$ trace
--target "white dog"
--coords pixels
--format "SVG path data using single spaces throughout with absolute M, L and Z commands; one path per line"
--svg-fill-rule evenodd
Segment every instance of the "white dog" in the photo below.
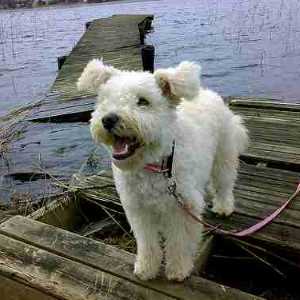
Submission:
M 175 141 L 171 180 L 177 183 L 177 193 L 181 196 L 184 203 L 195 215 L 200 216 L 205 206 L 204 198 L 208 184 L 214 187 L 213 211 L 219 214 L 230 215 L 234 209 L 233 189 L 236 178 L 240 153 L 246 149 L 248 142 L 247 132 L 240 117 L 233 114 L 218 95 L 200 85 L 200 66 L 190 62 L 183 62 L 175 68 L 159 69 L 153 74 L 145 72 L 122 71 L 103 64 L 101 60 L 94 59 L 88 63 L 77 83 L 79 90 L 91 90 L 98 93 L 98 102 L 91 118 L 91 132 L 95 142 L 107 144 L 112 156 L 112 167 L 116 186 L 127 217 L 137 241 L 137 256 L 134 272 L 140 278 L 144 280 L 156 278 L 165 254 L 165 271 L 168 279 L 180 281 L 184 280 L 192 271 L 198 245 L 201 241 L 202 225 L 189 216 L 178 204 L 174 196 L 168 193 L 168 185 L 169 179 L 158 171 L 158 167 L 171 156 L 173 143 Z M 164 253 L 162 249 L 162 239 L 164 243 Z

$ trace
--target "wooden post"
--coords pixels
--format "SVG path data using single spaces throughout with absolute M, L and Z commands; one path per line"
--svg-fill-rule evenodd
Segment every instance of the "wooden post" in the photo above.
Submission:
M 90 21 L 88 22 L 86 22 L 85 25 L 86 30 L 89 28 L 92 22 Z
M 140 41 L 141 45 L 144 45 L 144 42 L 146 33 L 150 31 L 153 18 L 153 16 L 148 16 L 141 22 L 138 25 L 140 36 Z
M 155 47 L 152 45 L 147 45 L 142 47 L 141 52 L 143 66 L 143 70 L 146 71 L 148 71 L 152 73 L 154 72 L 154 63 L 155 51 Z
M 143 23 L 139 23 L 138 25 L 140 36 L 140 41 L 141 45 L 144 45 L 145 36 L 145 32 L 144 25 Z
M 58 69 L 60 70 L 64 63 L 67 57 L 68 56 L 62 56 L 57 58 Z
M 151 29 L 152 19 L 146 19 L 145 22 L 146 22 L 145 27 L 146 32 L 149 32 Z

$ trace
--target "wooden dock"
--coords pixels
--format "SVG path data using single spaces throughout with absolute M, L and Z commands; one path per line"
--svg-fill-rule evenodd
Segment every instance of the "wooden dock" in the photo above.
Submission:
M 0 197 L 15 204 L 15 213 L 27 214 L 27 218 L 19 216 L 13 217 L 0 225 L 0 290 L 7 299 L 185 299 L 189 300 L 198 299 L 263 299 L 195 275 L 184 284 L 169 283 L 162 279 L 149 282 L 141 282 L 132 275 L 132 265 L 135 255 L 79 235 L 94 236 L 81 230 L 87 222 L 107 224 L 109 230 L 112 223 L 102 223 L 107 216 L 103 208 L 111 208 L 120 213 L 113 214 L 123 226 L 127 226 L 111 174 L 107 155 L 102 150 L 95 147 L 90 136 L 88 122 L 95 100 L 95 95 L 77 92 L 75 83 L 86 63 L 93 58 L 103 57 L 104 61 L 118 68 L 137 70 L 143 69 L 140 53 L 146 32 L 151 29 L 152 15 L 120 15 L 90 22 L 84 35 L 63 63 L 56 80 L 44 100 L 29 108 L 14 128 L 18 130 L 1 153 L 0 174 L 2 181 Z M 216 217 L 208 209 L 205 217 L 208 222 L 232 230 L 245 228 L 264 218 L 281 205 L 294 191 L 300 176 L 300 104 L 282 103 L 267 99 L 247 98 L 229 98 L 230 108 L 243 116 L 250 133 L 251 145 L 241 158 L 241 166 L 235 190 L 237 209 L 231 217 L 225 219 Z M 300 272 L 300 196 L 272 223 L 246 240 L 238 241 L 232 238 L 225 238 L 230 243 L 247 243 L 248 251 L 262 260 L 270 268 L 277 268 L 274 258 L 281 257 L 280 263 Z M 199 262 L 201 274 L 205 271 L 207 262 L 214 251 L 214 243 L 221 238 L 211 233 Z M 37 212 L 31 211 L 43 205 Z

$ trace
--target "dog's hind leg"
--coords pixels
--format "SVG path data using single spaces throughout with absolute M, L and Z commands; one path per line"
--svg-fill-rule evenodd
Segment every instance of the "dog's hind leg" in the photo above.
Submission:
M 182 281 L 192 272 L 199 244 L 202 238 L 202 225 L 198 223 L 188 216 L 184 211 L 177 207 L 173 215 L 172 213 L 172 218 L 168 218 L 163 234 L 166 240 L 165 241 L 166 269 L 166 276 L 169 280 Z
M 163 256 L 162 251 L 160 244 L 160 237 L 158 233 L 158 229 L 149 212 L 144 212 L 140 210 L 134 212 L 125 209 L 127 217 L 133 231 L 137 244 L 137 253 L 135 265 L 134 272 L 136 276 L 143 280 L 147 280 L 155 278 L 159 272 Z
M 214 180 L 214 186 L 216 190 L 215 197 L 212 199 L 213 205 L 212 211 L 220 215 L 224 215 L 227 216 L 231 214 L 234 210 L 234 199 L 233 190 L 235 182 L 237 176 L 238 158 L 236 157 L 224 157 L 224 159 L 215 163 L 213 174 Z
M 213 181 L 213 179 L 211 178 L 205 188 L 205 200 L 211 200 L 215 198 L 216 192 L 215 187 Z
M 216 191 L 216 195 L 213 201 L 213 211 L 221 215 L 230 215 L 234 210 L 234 200 L 233 189 L 237 176 L 237 172 L 239 164 L 239 156 L 247 147 L 249 141 L 246 128 L 242 125 L 242 119 L 238 116 L 233 116 L 225 133 L 222 140 L 219 145 L 215 159 L 213 170 L 213 180 Z

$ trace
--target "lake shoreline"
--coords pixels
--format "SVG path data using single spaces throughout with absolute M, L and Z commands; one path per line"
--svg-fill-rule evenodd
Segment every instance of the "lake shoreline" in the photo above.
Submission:
M 111 2 L 120 1 L 118 0 L 32 0 L 2 0 L 0 4 L 0 10 L 11 10 L 29 8 L 29 9 L 33 8 L 37 8 L 53 6 L 63 6 L 86 4 L 106 3 Z

